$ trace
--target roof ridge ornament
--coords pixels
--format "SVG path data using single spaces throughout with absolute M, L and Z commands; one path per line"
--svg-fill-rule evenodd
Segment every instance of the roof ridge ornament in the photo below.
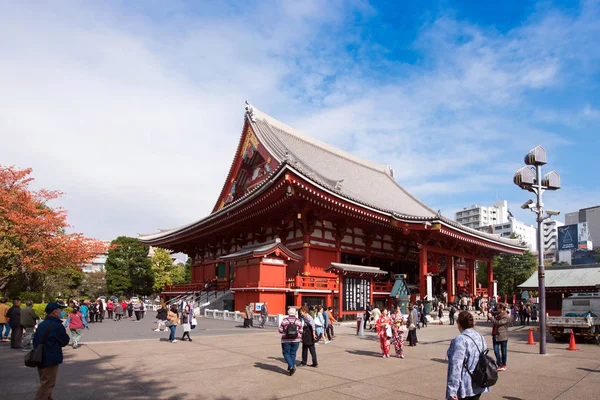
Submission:
M 256 116 L 254 112 L 254 108 L 246 99 L 245 103 L 246 105 L 245 109 L 248 116 L 252 122 L 256 122 Z
M 335 191 L 340 192 L 342 191 L 342 187 L 343 185 L 344 179 L 341 179 L 337 181 L 335 185 Z
M 393 178 L 394 176 L 394 169 L 391 165 L 387 165 L 389 166 L 386 166 L 386 170 L 387 174 Z

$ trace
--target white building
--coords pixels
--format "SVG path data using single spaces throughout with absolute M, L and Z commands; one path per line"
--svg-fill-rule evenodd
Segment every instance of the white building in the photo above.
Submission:
M 110 246 L 110 241 L 102 241 L 105 248 L 105 250 L 103 253 L 99 254 L 93 259 L 91 263 L 82 265 L 82 272 L 87 273 L 105 271 L 105 265 L 108 255 L 108 250 Z
M 468 227 L 476 229 L 482 227 L 486 227 L 492 225 L 509 223 L 509 215 L 507 201 L 503 200 L 504 201 L 496 201 L 493 206 L 483 206 L 473 205 L 469 208 L 465 208 L 461 211 L 456 212 L 455 217 L 456 221 Z
M 559 221 L 553 220 L 547 220 L 543 222 L 543 233 L 544 253 L 544 257 L 545 261 L 552 262 L 557 261 L 558 251 L 558 227 L 564 226 L 565 224 Z

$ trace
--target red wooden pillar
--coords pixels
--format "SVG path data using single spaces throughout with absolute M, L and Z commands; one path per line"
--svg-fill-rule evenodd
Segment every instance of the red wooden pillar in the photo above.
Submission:
M 303 255 L 304 261 L 303 268 L 303 272 L 309 272 L 310 266 L 310 237 L 309 233 L 304 235 L 303 244 Z
M 423 300 L 427 293 L 426 279 L 427 269 L 427 248 L 423 245 L 421 245 L 419 255 L 419 268 L 420 290 L 420 298 Z
M 447 294 L 448 302 L 453 302 L 454 300 L 455 285 L 454 280 L 454 256 L 450 255 L 447 259 L 446 272 L 446 282 Z
M 476 292 L 477 280 L 475 266 L 476 268 L 476 262 L 474 259 L 470 259 L 469 261 L 468 259 L 469 265 L 469 269 L 471 277 L 470 278 L 470 295 L 474 297 L 476 296 Z
M 488 296 L 491 298 L 493 295 L 493 282 L 494 278 L 493 271 L 493 265 L 491 257 L 487 262 L 488 266 Z

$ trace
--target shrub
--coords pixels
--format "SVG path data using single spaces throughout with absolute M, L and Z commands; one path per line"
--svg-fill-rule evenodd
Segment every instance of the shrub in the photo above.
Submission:
M 22 292 L 19 294 L 19 298 L 20 298 L 22 303 L 24 303 L 29 300 L 33 301 L 35 303 L 41 303 L 42 301 L 42 293 L 40 292 Z

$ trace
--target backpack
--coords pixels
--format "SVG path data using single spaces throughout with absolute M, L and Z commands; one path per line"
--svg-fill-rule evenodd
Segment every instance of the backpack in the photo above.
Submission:
M 497 365 L 494 359 L 488 355 L 488 348 L 480 352 L 477 363 L 473 372 L 469 371 L 466 358 L 462 366 L 466 368 L 472 380 L 472 388 L 487 388 L 496 384 L 498 377 Z M 477 345 L 473 339 L 467 335 L 464 336 L 468 337 L 473 342 L 478 349 Z M 484 348 L 485 344 L 481 347 Z
M 286 339 L 297 339 L 298 337 L 298 328 L 296 324 L 295 323 L 296 319 L 294 318 L 292 322 L 289 318 L 288 321 L 290 322 L 287 326 L 285 331 Z

